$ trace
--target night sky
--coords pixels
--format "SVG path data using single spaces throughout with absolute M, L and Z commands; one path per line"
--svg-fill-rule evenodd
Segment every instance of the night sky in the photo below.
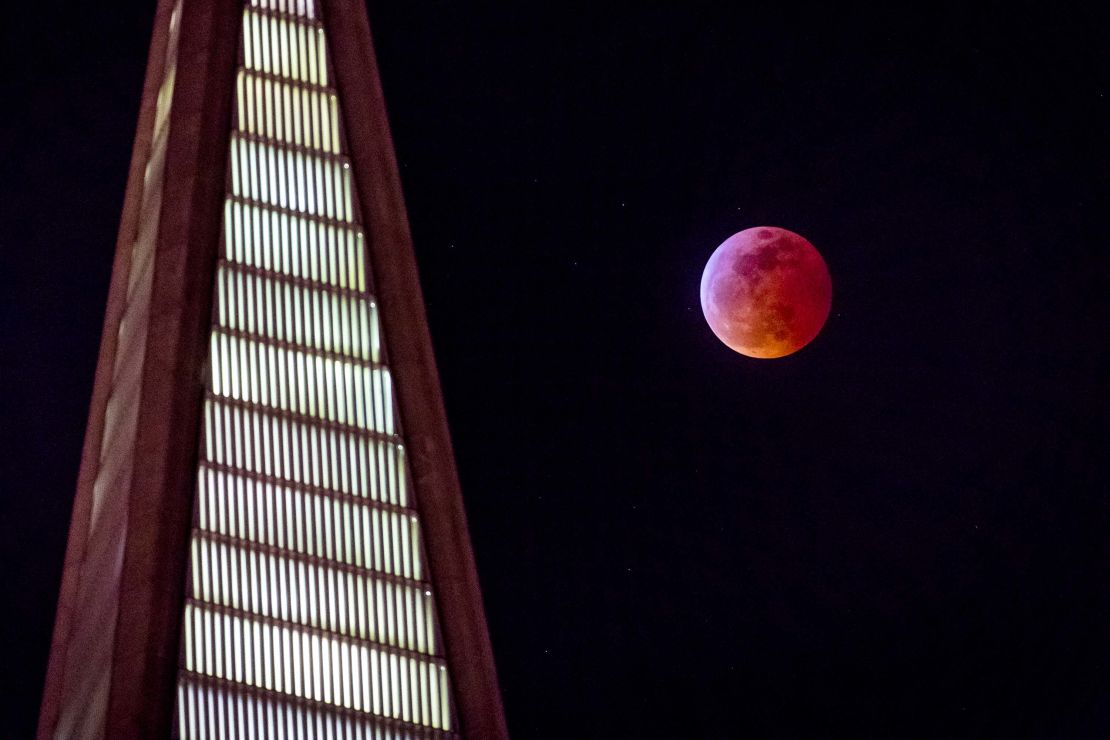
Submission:
M 949 12 L 678 9 L 623 10 L 529 3 L 373 2 L 369 7 L 510 730 L 517 737 L 874 737 L 1089 738 L 1110 736 L 1107 472 L 1108 279 L 1107 236 L 1108 51 L 1104 19 L 1089 11 L 1008 4 Z M 83 6 L 65 17 L 50 3 L 24 3 L 2 24 L 4 93 L 0 332 L 3 614 L 0 737 L 29 737 L 36 719 L 152 19 L 153 3 Z M 834 283 L 833 311 L 820 337 L 796 356 L 756 361 L 731 352 L 710 333 L 697 300 L 701 271 L 712 250 L 733 232 L 773 224 L 804 234 L 825 255 Z

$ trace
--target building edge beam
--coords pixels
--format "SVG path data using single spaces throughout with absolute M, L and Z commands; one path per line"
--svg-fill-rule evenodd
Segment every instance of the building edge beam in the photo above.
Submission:
M 497 677 L 435 361 L 402 192 L 365 4 L 339 0 L 325 3 L 323 20 L 330 46 L 354 176 L 390 366 L 394 369 L 395 386 L 425 541 L 462 736 L 479 740 L 499 740 L 508 736 Z
M 183 3 L 176 78 L 170 115 L 160 226 L 156 244 L 152 295 L 136 437 L 134 471 L 128 503 L 128 525 L 120 587 L 120 608 L 116 630 L 106 728 L 107 738 L 168 737 L 172 734 L 188 536 L 191 527 L 211 298 L 221 229 L 235 73 L 242 6 L 241 0 L 194 0 Z
M 40 740 L 53 737 L 59 716 L 66 660 L 76 598 L 87 541 L 94 485 L 98 473 L 107 404 L 111 393 L 119 326 L 126 305 L 132 248 L 138 232 L 145 177 L 145 169 L 151 148 L 158 92 L 163 80 L 170 20 L 175 0 L 159 0 L 154 15 L 152 36 L 141 95 L 139 113 L 114 256 L 86 431 L 82 450 L 53 631 L 36 736 Z

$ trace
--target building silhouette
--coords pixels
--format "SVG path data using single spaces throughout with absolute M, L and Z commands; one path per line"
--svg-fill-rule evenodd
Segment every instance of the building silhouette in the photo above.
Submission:
M 360 2 L 313 0 L 159 0 L 114 265 L 39 725 L 39 738 L 503 738 L 507 734 L 365 10 Z

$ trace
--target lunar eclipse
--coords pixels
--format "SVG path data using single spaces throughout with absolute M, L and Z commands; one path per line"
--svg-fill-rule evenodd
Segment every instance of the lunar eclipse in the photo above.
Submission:
M 831 305 L 832 284 L 826 263 L 815 247 L 800 235 L 779 227 L 755 227 L 735 234 L 720 245 L 707 262 L 701 281 L 700 296 L 703 313 L 711 329 L 723 343 L 738 353 L 754 358 L 771 359 L 790 355 L 810 343 L 818 334 L 827 320 Z

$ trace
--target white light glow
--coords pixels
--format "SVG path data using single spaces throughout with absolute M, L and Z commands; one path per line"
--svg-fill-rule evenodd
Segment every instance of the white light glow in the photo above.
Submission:
M 369 293 L 364 236 L 357 221 L 354 172 L 342 149 L 340 101 L 329 83 L 326 41 L 312 0 L 248 0 L 243 15 L 243 68 L 237 72 L 222 256 L 216 270 L 202 453 L 198 474 L 177 708 L 178 730 L 182 738 L 412 738 L 454 737 L 448 673 L 441 651 L 433 593 L 425 573 L 420 522 L 409 496 L 408 471 L 376 302 Z

